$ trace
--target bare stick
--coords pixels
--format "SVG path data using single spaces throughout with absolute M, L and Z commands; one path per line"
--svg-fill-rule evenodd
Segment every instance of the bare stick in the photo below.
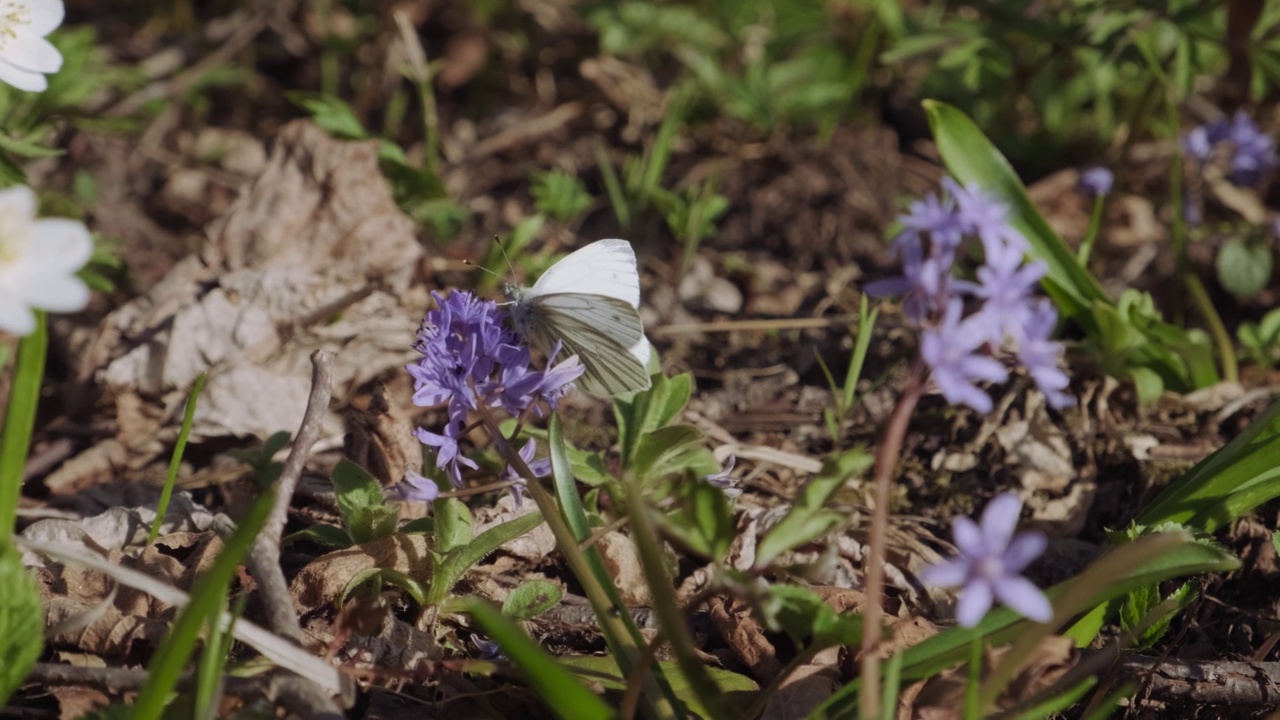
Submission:
M 271 630 L 301 645 L 302 635 L 296 612 L 280 564 L 280 543 L 287 520 L 288 508 L 311 449 L 319 438 L 330 401 L 334 356 L 330 352 L 318 350 L 311 354 L 313 369 L 311 391 L 301 424 L 279 478 L 274 506 L 255 542 L 246 564 L 259 586 L 268 626 Z
M 1163 702 L 1192 703 L 1244 706 L 1273 706 L 1280 702 L 1280 662 L 1203 661 L 1135 656 L 1122 661 L 1119 670 L 1120 676 L 1138 681 L 1144 686 L 1150 698 Z
M 345 717 L 341 710 L 315 685 L 298 676 L 272 675 L 259 678 L 223 677 L 226 693 L 237 696 L 262 697 L 278 703 L 291 712 L 302 717 L 340 720 Z M 26 683 L 47 686 L 85 686 L 103 689 L 112 693 L 137 691 L 147 683 L 150 674 L 143 668 L 85 667 L 51 663 L 38 663 L 26 679 Z M 180 678 L 178 689 L 187 690 L 195 686 L 195 678 L 191 673 Z

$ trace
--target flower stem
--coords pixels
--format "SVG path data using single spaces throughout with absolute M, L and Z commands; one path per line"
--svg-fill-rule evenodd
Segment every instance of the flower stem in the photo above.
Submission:
M 14 531 L 23 482 L 23 473 L 34 428 L 44 372 L 48 339 L 47 320 L 43 312 L 36 312 L 36 330 L 20 341 L 3 427 L 0 433 L 0 543 L 5 542 Z
M 884 570 L 885 545 L 893 475 L 897 467 L 910 418 L 925 388 L 926 374 L 924 365 L 918 358 L 912 366 L 903 392 L 886 425 L 884 434 L 875 452 L 874 477 L 875 482 L 874 503 L 867 558 L 864 567 L 864 582 L 867 605 L 865 611 L 862 643 L 860 709 L 863 720 L 874 720 L 879 717 L 881 655 L 879 647 L 882 637 Z
M 614 650 L 621 674 L 625 677 L 641 659 L 643 650 L 630 632 L 622 618 L 627 615 L 627 608 L 613 605 L 608 593 L 595 576 L 571 529 L 565 521 L 554 498 L 543 486 L 524 460 L 501 432 L 496 419 L 488 408 L 481 406 L 478 410 L 500 454 L 526 480 L 526 489 L 538 508 L 556 540 L 557 546 L 584 592 L 593 609 L 608 644 Z M 666 719 L 677 717 L 674 707 L 662 690 L 653 674 L 648 674 L 645 679 L 645 690 L 641 701 L 647 704 L 648 716 Z

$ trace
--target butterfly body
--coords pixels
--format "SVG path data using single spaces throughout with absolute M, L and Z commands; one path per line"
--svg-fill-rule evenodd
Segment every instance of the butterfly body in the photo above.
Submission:
M 504 290 L 513 304 L 512 315 L 517 330 L 533 343 L 548 351 L 559 340 L 567 354 L 577 355 L 586 370 L 577 382 L 584 391 L 599 396 L 612 396 L 646 389 L 651 386 L 647 368 L 651 351 L 638 311 L 640 292 L 634 252 L 627 240 L 605 239 L 590 244 L 570 254 L 547 270 L 531 288 L 508 284 Z

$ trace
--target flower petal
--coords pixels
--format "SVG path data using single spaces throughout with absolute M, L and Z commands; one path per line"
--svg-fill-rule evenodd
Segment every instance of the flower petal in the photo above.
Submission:
M 971 563 L 966 557 L 958 557 L 939 562 L 928 566 L 922 570 L 918 579 L 926 586 L 942 588 L 957 587 L 964 584 L 969 575 Z
M 976 581 L 967 585 L 961 590 L 956 607 L 956 617 L 959 624 L 964 627 L 974 627 L 991 608 L 993 601 L 993 591 L 989 583 L 985 581 Z
M 952 522 L 952 530 L 953 542 L 962 555 L 972 558 L 977 557 L 984 557 L 986 553 L 986 547 L 983 542 L 981 531 L 971 518 L 964 516 L 956 516 Z
M 37 272 L 12 279 L 12 290 L 33 307 L 54 312 L 76 312 L 84 309 L 90 297 L 90 291 L 83 281 L 73 275 L 51 274 L 47 272 Z
M 1049 622 L 1053 617 L 1053 610 L 1051 604 L 1041 590 L 1026 578 L 1015 576 L 1000 579 L 994 582 L 994 592 L 1000 602 L 1031 620 L 1042 623 Z
M 11 217 L 20 219 L 30 222 L 35 215 L 38 207 L 38 200 L 33 190 L 25 185 L 19 185 L 0 191 L 0 218 L 7 222 Z
M 26 31 L 42 37 L 46 36 L 61 25 L 66 15 L 63 0 L 27 0 L 26 7 L 30 14 L 29 23 Z
M 73 220 L 62 218 L 36 220 L 31 227 L 31 252 L 28 260 L 33 271 L 75 272 L 81 269 L 93 254 L 93 239 L 84 224 Z
M 15 38 L 11 38 L 0 51 L 0 58 L 23 70 L 46 74 L 56 73 L 60 70 L 63 60 L 59 51 L 47 40 L 42 37 L 24 33 Z
M 48 88 L 47 80 L 44 75 L 21 68 L 7 61 L 4 56 L 0 55 L 0 81 L 24 91 L 31 92 L 42 92 Z
M 35 318 L 28 306 L 12 296 L 6 295 L 0 295 L 0 330 L 19 336 L 26 336 L 35 330 Z
M 1002 554 L 1011 541 L 1019 519 L 1022 502 L 1016 494 L 1011 492 L 1005 492 L 998 495 L 989 502 L 982 515 L 981 522 L 982 539 L 991 554 Z
M 1043 533 L 1032 531 L 1020 533 L 1014 537 L 1005 550 L 1003 556 L 1003 565 L 1007 573 L 1019 573 L 1044 552 L 1047 546 L 1047 538 Z

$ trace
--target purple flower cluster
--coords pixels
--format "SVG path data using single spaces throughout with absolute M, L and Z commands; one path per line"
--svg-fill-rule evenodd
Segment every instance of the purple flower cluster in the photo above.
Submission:
M 982 413 L 992 410 L 991 396 L 976 383 L 1002 382 L 1007 379 L 1006 365 L 995 358 L 1000 351 L 1025 367 L 1052 407 L 1063 408 L 1073 401 L 1064 391 L 1070 381 L 1060 366 L 1061 346 L 1050 340 L 1058 315 L 1050 301 L 1031 295 L 1048 268 L 1042 261 L 1026 262 L 1027 240 L 1007 222 L 1008 207 L 978 189 L 965 187 L 949 179 L 943 181 L 948 197 L 931 196 L 912 204 L 901 220 L 903 231 L 892 241 L 892 249 L 903 262 L 903 276 L 870 283 L 865 290 L 873 296 L 903 295 L 905 314 L 921 327 L 920 353 L 941 393 L 949 402 L 966 405 Z M 984 264 L 977 269 L 972 282 L 952 276 L 958 252 L 968 238 L 976 238 L 984 250 Z
M 455 485 L 461 485 L 463 469 L 478 467 L 459 449 L 459 442 L 468 429 L 469 413 L 481 407 L 499 408 L 515 417 L 529 410 L 540 413 L 543 403 L 552 408 L 571 382 L 585 371 L 575 356 L 552 367 L 559 346 L 553 350 L 546 370 L 532 370 L 530 350 L 510 328 L 506 310 L 492 301 L 475 298 L 471 293 L 454 291 L 447 298 L 433 292 L 438 307 L 425 316 L 413 346 L 423 357 L 406 367 L 414 382 L 413 402 L 420 407 L 448 406 L 448 419 L 441 434 L 419 428 L 415 434 L 421 442 L 436 449 L 436 465 L 446 472 Z
M 1252 120 L 1242 111 L 1238 111 L 1230 120 L 1222 119 L 1194 128 L 1183 136 L 1183 145 L 1186 153 L 1202 164 L 1209 162 L 1213 154 L 1221 147 L 1228 148 L 1228 180 L 1238 186 L 1252 186 L 1258 183 L 1265 172 L 1277 165 L 1277 154 L 1274 140 L 1262 132 Z
M 961 587 L 956 610 L 957 622 L 964 627 L 974 627 L 997 600 L 1033 621 L 1044 623 L 1052 619 L 1053 610 L 1045 595 L 1030 581 L 1021 575 L 1022 571 L 1047 548 L 1047 539 L 1041 532 L 1014 533 L 1023 503 L 1013 492 L 1005 492 L 993 498 L 984 510 L 979 524 L 967 517 L 956 517 L 953 521 L 953 540 L 960 554 L 956 557 L 928 567 L 921 574 L 920 579 L 927 585 L 946 588 Z

